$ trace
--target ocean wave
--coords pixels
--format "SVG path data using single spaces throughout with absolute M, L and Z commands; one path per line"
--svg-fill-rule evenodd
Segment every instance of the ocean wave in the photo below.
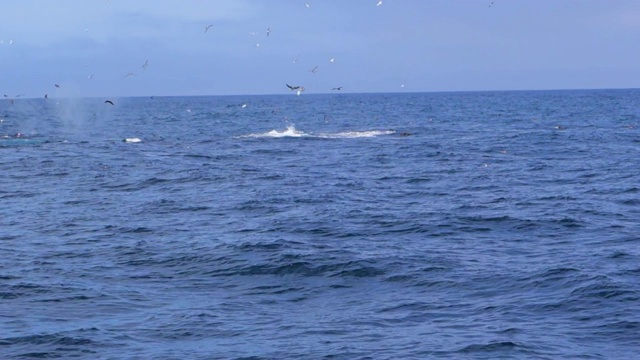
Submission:
M 465 347 L 459 350 L 460 353 L 471 354 L 476 354 L 478 355 L 491 353 L 497 357 L 508 356 L 506 355 L 512 356 L 519 352 L 522 356 L 526 353 L 531 353 L 528 346 L 521 343 L 509 341 L 499 341 L 497 342 L 491 342 L 484 344 L 472 344 Z
M 5 358 L 83 358 L 92 353 L 94 357 L 97 353 L 96 349 L 107 345 L 105 343 L 92 339 L 101 331 L 96 328 L 91 328 L 87 329 L 81 329 L 74 331 L 7 337 L 0 338 L 0 346 L 5 347 L 6 351 L 2 351 Z

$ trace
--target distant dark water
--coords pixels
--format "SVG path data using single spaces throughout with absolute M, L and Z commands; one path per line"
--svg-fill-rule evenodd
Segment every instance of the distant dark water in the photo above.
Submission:
M 564 359 L 634 359 L 640 352 L 640 90 L 581 91 L 216 97 L 114 99 L 115 107 L 103 103 L 104 99 L 45 99 L 0 102 L 0 136 L 23 135 L 0 139 L 0 359 L 58 358 L 119 359 L 491 359 L 503 358 Z M 140 138 L 140 143 L 123 142 L 124 138 Z

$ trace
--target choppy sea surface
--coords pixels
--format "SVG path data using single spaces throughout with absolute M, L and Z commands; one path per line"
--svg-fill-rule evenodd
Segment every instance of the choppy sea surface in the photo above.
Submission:
M 609 359 L 636 358 L 640 353 L 640 90 L 562 91 L 195 97 L 115 98 L 113 107 L 102 99 L 19 99 L 0 102 L 0 359 L 19 359 Z

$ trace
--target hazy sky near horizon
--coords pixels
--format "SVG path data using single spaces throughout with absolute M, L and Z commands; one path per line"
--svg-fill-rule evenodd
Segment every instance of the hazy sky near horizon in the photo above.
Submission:
M 342 92 L 397 92 L 606 88 L 635 88 L 640 86 L 640 0 L 509 0 L 489 0 L 384 0 L 378 7 L 378 0 L 62 0 L 53 1 L 21 0 L 3 3 L 0 15 L 0 58 L 1 64 L 0 93 L 13 97 L 23 93 L 25 97 L 60 96 L 124 96 L 273 94 L 289 93 L 284 83 L 306 86 L 306 93 L 325 93 L 342 86 Z

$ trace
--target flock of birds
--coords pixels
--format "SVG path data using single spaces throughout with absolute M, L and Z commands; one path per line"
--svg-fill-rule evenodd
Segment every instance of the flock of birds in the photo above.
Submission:
M 25 96 L 25 94 L 18 94 L 14 96 L 10 96 L 6 94 L 3 94 L 3 97 L 7 100 L 12 104 L 14 104 L 15 100 L 21 97 Z M 149 60 L 146 60 L 142 66 L 140 67 L 144 70 L 148 69 L 149 64 Z M 125 78 L 132 76 L 136 76 L 136 73 L 132 72 L 129 72 L 124 75 L 124 79 Z M 111 100 L 106 99 L 104 102 L 105 104 L 114 105 L 116 104 Z M 61 88 L 61 85 L 55 83 L 53 88 Z M 87 77 L 89 80 L 93 78 L 95 74 L 91 74 Z M 49 94 L 45 93 L 43 98 L 48 99 L 49 98 Z
M 301 85 L 292 85 L 285 83 L 286 87 L 291 91 L 296 93 L 297 95 L 301 95 L 305 90 L 305 86 Z M 11 103 L 14 103 L 15 99 L 25 96 L 25 94 L 18 94 L 13 97 L 3 93 L 3 97 Z M 215 26 L 212 24 L 206 24 L 204 27 L 204 33 L 207 34 Z M 142 71 L 146 71 L 150 64 L 149 60 L 145 60 L 143 64 L 140 67 Z M 0 39 L 0 45 L 7 45 L 11 46 L 15 43 L 13 39 L 6 42 Z M 317 73 L 319 69 L 320 65 L 316 65 L 307 71 L 313 74 Z M 123 78 L 133 77 L 137 75 L 134 71 L 130 71 L 124 74 Z M 266 37 L 270 37 L 272 31 L 271 27 L 266 27 Z M 341 91 L 344 86 L 336 86 L 331 88 L 332 91 Z M 109 105 L 115 105 L 113 101 L 108 99 L 103 102 Z M 379 0 L 375 3 L 377 7 L 382 6 L 383 0 Z M 305 3 L 305 8 L 310 8 L 312 7 L 310 3 Z M 94 77 L 95 74 L 91 74 L 86 77 L 90 80 Z M 335 58 L 330 58 L 329 63 L 335 63 Z M 490 1 L 489 8 L 494 5 L 495 1 Z M 56 88 L 62 88 L 57 82 L 54 86 Z M 45 99 L 49 98 L 49 94 L 47 93 L 43 95 Z M 293 63 L 297 63 L 298 59 L 297 57 L 293 59 Z M 257 35 L 258 33 L 254 32 L 250 32 L 249 35 Z M 255 47 L 260 47 L 260 43 L 256 43 Z M 404 88 L 404 83 L 399 87 Z M 108 4 L 110 0 L 104 0 Z M 84 31 L 87 32 L 88 28 Z
M 305 87 L 301 85 L 292 85 L 286 84 L 287 88 L 299 95 L 305 91 Z M 3 94 L 4 98 L 13 104 L 16 99 L 26 95 L 24 94 L 19 94 L 14 96 L 10 96 L 6 94 Z M 204 26 L 204 34 L 208 33 L 214 26 L 213 24 L 208 24 Z M 137 75 L 134 71 L 130 71 L 124 74 L 123 78 L 133 77 Z M 149 60 L 145 60 L 141 67 L 142 71 L 147 70 L 149 64 Z M 14 40 L 10 40 L 7 42 L 0 40 L 0 45 L 14 45 Z M 317 65 L 308 70 L 310 73 L 315 74 L 318 72 L 319 66 Z M 333 91 L 339 91 L 343 89 L 343 86 L 337 86 L 330 89 Z M 271 33 L 271 27 L 267 27 L 265 36 L 270 37 Z M 103 102 L 110 105 L 115 105 L 113 101 L 108 99 Z M 377 0 L 376 6 L 381 6 L 384 2 L 381 0 Z M 92 80 L 95 74 L 89 74 L 86 79 Z M 310 3 L 305 3 L 305 8 L 310 8 L 312 7 Z M 335 63 L 335 58 L 330 58 L 329 63 Z M 60 84 L 54 84 L 54 88 L 61 88 Z M 49 98 L 49 94 L 45 93 L 43 98 L 48 99 Z M 249 35 L 257 35 L 258 33 L 254 32 L 250 32 Z M 298 58 L 293 59 L 293 63 L 297 63 Z M 255 47 L 260 47 L 260 43 L 256 43 Z M 109 0 L 105 0 L 105 3 L 109 4 Z M 84 32 L 88 32 L 87 28 Z

